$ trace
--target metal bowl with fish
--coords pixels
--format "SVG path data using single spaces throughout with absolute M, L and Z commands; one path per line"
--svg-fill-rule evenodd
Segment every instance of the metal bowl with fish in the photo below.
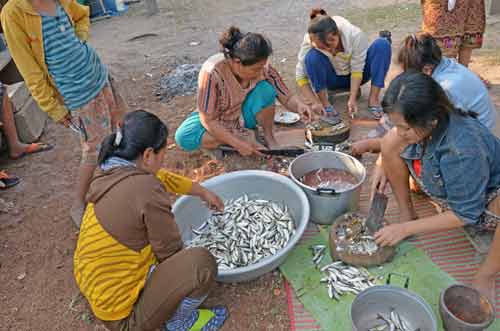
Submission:
M 213 213 L 197 197 L 185 196 L 177 200 L 173 207 L 173 212 L 183 240 L 187 246 L 198 246 L 208 248 L 218 261 L 219 269 L 217 280 L 223 282 L 233 282 L 250 281 L 278 267 L 285 259 L 305 231 L 310 215 L 309 203 L 304 192 L 287 177 L 272 172 L 256 170 L 247 170 L 228 173 L 206 180 L 202 185 L 218 194 L 225 202 L 225 213 Z
M 379 285 L 368 288 L 357 295 L 351 306 L 352 331 L 357 331 L 424 331 L 438 331 L 437 319 L 430 305 L 420 296 L 412 291 L 408 290 L 409 280 L 407 277 L 404 288 L 392 285 L 390 285 L 391 277 L 398 274 L 389 274 L 387 285 Z
M 380 247 L 376 244 L 372 235 L 366 225 L 366 216 L 359 213 L 348 213 L 337 218 L 330 230 L 329 243 L 331 256 L 348 264 L 358 266 L 368 267 L 380 265 L 392 259 L 395 255 L 396 251 L 394 247 Z

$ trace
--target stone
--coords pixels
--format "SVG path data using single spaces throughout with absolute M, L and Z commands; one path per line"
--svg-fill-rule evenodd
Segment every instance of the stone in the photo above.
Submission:
M 23 143 L 32 143 L 37 141 L 43 132 L 48 116 L 48 115 L 39 108 L 34 99 L 30 98 L 20 110 L 14 116 L 19 138 Z
M 20 82 L 12 85 L 7 85 L 7 93 L 9 98 L 14 106 L 13 111 L 15 113 L 21 110 L 23 106 L 27 103 L 31 96 L 29 90 L 24 82 Z

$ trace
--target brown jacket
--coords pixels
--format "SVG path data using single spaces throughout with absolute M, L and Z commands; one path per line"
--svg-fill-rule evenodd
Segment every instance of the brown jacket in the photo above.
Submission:
M 183 245 L 179 230 L 172 214 L 169 199 L 169 195 L 163 183 L 153 175 L 133 167 L 119 167 L 105 172 L 98 170 L 91 182 L 90 188 L 87 197 L 87 202 L 94 204 L 96 215 L 102 227 L 116 240 L 134 251 L 138 252 L 150 243 L 156 257 L 160 262 L 182 249 Z

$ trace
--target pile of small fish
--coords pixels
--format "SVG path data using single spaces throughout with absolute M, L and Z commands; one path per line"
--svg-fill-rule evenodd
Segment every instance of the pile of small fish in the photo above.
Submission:
M 295 233 L 295 224 L 286 205 L 262 199 L 252 200 L 246 195 L 233 200 L 225 201 L 225 208 L 223 213 L 214 214 L 197 229 L 192 230 L 196 236 L 189 242 L 188 247 L 205 247 L 215 256 L 219 269 L 230 269 L 247 266 L 255 263 L 266 257 L 274 255 L 281 249 L 287 245 L 290 239 Z
M 370 287 L 375 286 L 375 278 L 369 274 L 367 270 L 363 268 L 357 268 L 346 264 L 341 261 L 336 261 L 321 267 L 320 270 L 325 275 L 319 282 L 327 284 L 328 294 L 330 298 L 339 301 L 340 297 L 348 293 L 358 294 L 362 291 Z M 326 249 L 326 245 L 312 245 L 311 249 L 313 253 L 313 263 L 318 267 L 325 254 Z
M 377 314 L 377 320 L 380 320 L 382 323 L 367 330 L 369 331 L 420 331 L 420 327 L 414 330 L 410 329 L 405 320 L 393 309 L 392 309 L 390 313 L 387 317 L 381 314 Z
M 357 216 L 356 214 L 347 214 L 345 220 L 338 226 L 336 234 L 337 234 L 336 246 L 337 251 L 342 252 L 347 252 L 351 254 L 362 255 L 372 255 L 376 253 L 379 248 L 374 238 L 370 233 L 366 225 L 366 218 Z

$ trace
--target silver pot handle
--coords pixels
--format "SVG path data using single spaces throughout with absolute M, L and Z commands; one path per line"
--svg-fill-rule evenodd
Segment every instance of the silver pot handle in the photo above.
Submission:
M 338 193 L 334 190 L 336 189 L 328 188 L 319 188 L 319 186 L 316 190 L 316 193 L 320 195 L 338 195 Z
M 403 275 L 396 273 L 389 273 L 386 283 L 387 285 L 391 285 L 391 276 L 397 276 L 401 278 L 405 279 L 404 288 L 407 289 L 408 289 L 409 285 L 410 277 L 405 275 Z

